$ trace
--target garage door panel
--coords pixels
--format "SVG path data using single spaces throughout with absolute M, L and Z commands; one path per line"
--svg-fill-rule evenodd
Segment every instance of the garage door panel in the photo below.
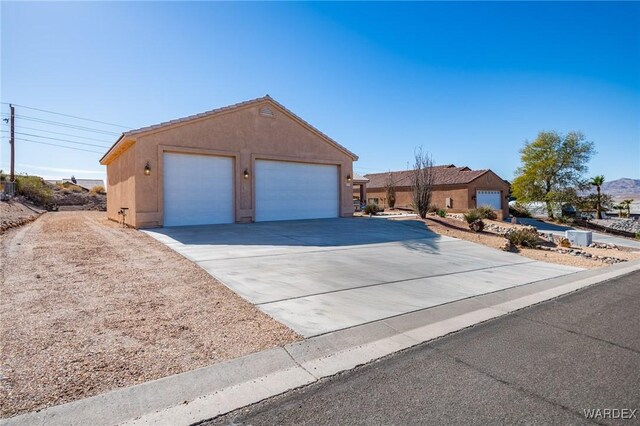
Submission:
M 164 153 L 164 226 L 171 226 L 234 223 L 233 184 L 233 159 L 229 157 L 223 157 L 170 153 Z
M 337 217 L 339 213 L 338 167 L 334 165 L 327 165 L 261 160 L 257 160 L 255 164 L 256 214 L 256 221 L 287 220 Z
M 502 200 L 501 191 L 481 190 L 483 191 L 478 190 L 476 193 L 476 203 L 478 207 L 486 206 L 490 206 L 496 210 L 500 210 L 502 207 Z

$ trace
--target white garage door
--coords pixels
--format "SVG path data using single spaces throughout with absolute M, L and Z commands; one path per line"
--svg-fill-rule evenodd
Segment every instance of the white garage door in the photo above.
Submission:
M 492 207 L 496 210 L 501 210 L 502 206 L 501 201 L 502 201 L 501 192 L 499 191 L 477 191 L 476 196 L 476 203 L 477 207 L 488 206 Z
M 323 165 L 289 162 L 257 160 L 255 164 L 256 216 L 256 221 L 288 220 L 337 217 L 339 213 L 339 185 L 338 167 L 333 165 Z
M 230 223 L 234 223 L 233 182 L 233 160 L 229 157 L 222 157 L 169 153 L 164 153 L 164 226 L 173 226 Z

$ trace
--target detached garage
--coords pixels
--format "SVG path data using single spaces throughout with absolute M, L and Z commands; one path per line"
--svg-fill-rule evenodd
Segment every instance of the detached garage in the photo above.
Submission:
M 107 167 L 107 212 L 109 219 L 122 221 L 121 211 L 126 211 L 125 223 L 134 227 L 176 226 L 339 217 L 352 216 L 352 164 L 357 156 L 310 125 L 270 97 L 265 97 L 208 112 L 123 133 L 99 162 Z

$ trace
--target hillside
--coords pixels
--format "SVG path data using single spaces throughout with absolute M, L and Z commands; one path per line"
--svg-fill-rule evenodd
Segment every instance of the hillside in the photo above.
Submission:
M 616 198 L 620 197 L 625 198 L 640 198 L 640 179 L 621 178 L 616 180 L 610 181 L 609 182 L 605 181 L 602 187 L 603 192 L 612 196 Z

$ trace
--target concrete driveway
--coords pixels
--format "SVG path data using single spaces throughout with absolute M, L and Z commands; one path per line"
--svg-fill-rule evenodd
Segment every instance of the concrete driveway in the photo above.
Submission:
M 422 222 L 409 220 L 399 221 L 362 218 L 351 218 L 165 228 L 143 231 L 195 262 L 234 291 L 267 313 L 306 337 L 317 335 L 482 294 L 576 272 L 579 268 L 548 264 L 472 243 L 438 235 L 428 230 Z

